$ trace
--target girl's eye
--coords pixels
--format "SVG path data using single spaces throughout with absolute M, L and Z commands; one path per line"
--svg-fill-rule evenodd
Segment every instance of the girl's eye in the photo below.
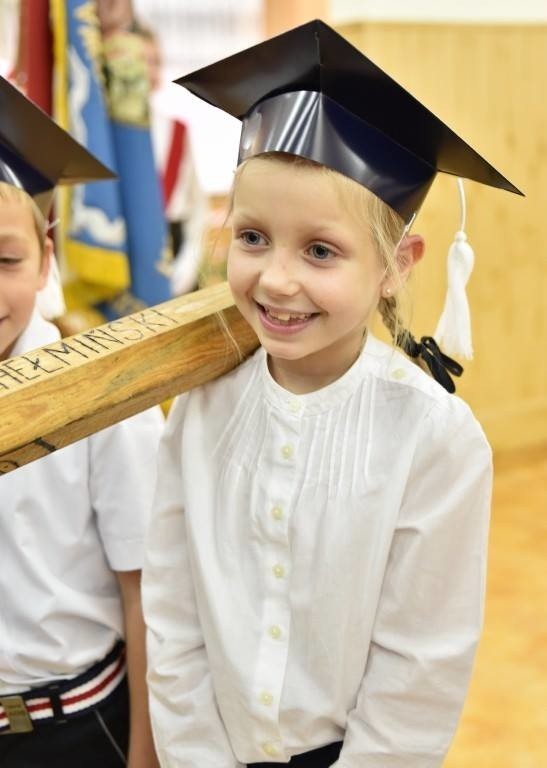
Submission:
M 264 245 L 265 241 L 264 237 L 259 233 L 253 230 L 248 230 L 241 233 L 239 237 L 245 245 L 255 246 Z
M 21 258 L 17 256 L 7 255 L 0 254 L 0 265 L 7 266 L 14 266 L 20 263 Z
M 314 259 L 321 261 L 325 261 L 334 254 L 329 247 L 320 243 L 315 243 L 317 244 L 312 245 L 309 250 Z

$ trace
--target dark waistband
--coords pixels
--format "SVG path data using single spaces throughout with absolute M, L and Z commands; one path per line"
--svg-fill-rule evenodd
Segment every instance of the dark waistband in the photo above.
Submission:
M 326 746 L 293 756 L 289 761 L 288 765 L 294 768 L 329 768 L 339 757 L 343 742 L 335 742 Z M 256 763 L 248 764 L 248 768 L 272 768 L 273 763 L 269 762 Z
M 64 722 L 105 700 L 117 687 L 125 676 L 125 644 L 120 640 L 106 656 L 79 675 L 71 679 L 54 680 L 24 692 L 0 695 L 0 733 L 15 733 L 33 730 L 35 725 L 53 721 Z
M 11 694 L 5 694 L 6 696 L 11 695 L 21 695 L 24 699 L 37 698 L 48 695 L 51 690 L 55 690 L 60 694 L 91 681 L 103 670 L 120 657 L 125 650 L 125 643 L 119 639 L 107 655 L 75 677 L 66 679 L 53 680 L 27 690 L 21 693 Z

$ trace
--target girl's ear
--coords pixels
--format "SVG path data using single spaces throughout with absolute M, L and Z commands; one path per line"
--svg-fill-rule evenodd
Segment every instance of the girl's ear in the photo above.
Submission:
M 46 285 L 53 256 L 53 240 L 48 236 L 45 237 L 44 247 L 41 260 L 38 290 L 43 289 Z
M 407 279 L 413 267 L 420 261 L 423 256 L 425 248 L 425 243 L 424 239 L 421 235 L 413 234 L 404 236 L 399 245 L 397 253 L 397 262 L 400 278 L 403 282 Z
M 382 282 L 381 289 L 381 295 L 385 298 L 393 296 L 409 276 L 412 269 L 422 258 L 425 250 L 425 243 L 424 238 L 420 235 L 414 234 L 410 235 L 406 234 L 402 239 L 397 249 L 396 260 L 398 271 L 397 277 L 389 276 Z

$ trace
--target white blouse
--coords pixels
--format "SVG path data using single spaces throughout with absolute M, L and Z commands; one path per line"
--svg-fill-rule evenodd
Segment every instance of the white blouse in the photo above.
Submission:
M 157 449 L 163 426 L 163 418 L 159 409 L 152 409 L 0 477 L 0 695 L 23 690 L 53 679 L 73 677 L 103 657 L 124 632 L 120 593 L 114 572 L 138 569 L 142 567 L 144 530 L 151 504 L 156 474 Z M 58 339 L 58 330 L 35 313 L 13 352 L 15 356 Z
M 273 381 L 262 349 L 232 373 L 179 399 L 171 413 L 160 452 L 160 473 L 145 557 L 143 596 L 149 636 L 151 715 L 163 768 L 232 768 L 251 762 L 286 763 L 291 756 L 342 739 L 344 743 L 337 768 L 433 768 L 441 765 L 454 733 L 465 696 L 481 626 L 491 482 L 491 453 L 481 429 L 464 402 L 449 394 L 399 353 L 370 336 L 359 359 L 343 377 L 322 390 L 295 397 Z

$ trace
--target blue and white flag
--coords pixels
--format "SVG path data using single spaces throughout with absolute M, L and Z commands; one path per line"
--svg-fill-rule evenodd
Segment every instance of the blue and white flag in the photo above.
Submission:
M 97 306 L 106 317 L 115 317 L 143 306 L 158 303 L 170 298 L 165 222 L 160 184 L 155 168 L 148 121 L 148 83 L 145 63 L 138 36 L 122 32 L 103 40 L 98 20 L 96 0 L 51 0 L 55 53 L 55 117 L 74 137 L 118 175 L 118 180 L 80 185 L 71 192 L 69 202 L 60 213 L 64 232 L 65 289 L 68 307 Z

